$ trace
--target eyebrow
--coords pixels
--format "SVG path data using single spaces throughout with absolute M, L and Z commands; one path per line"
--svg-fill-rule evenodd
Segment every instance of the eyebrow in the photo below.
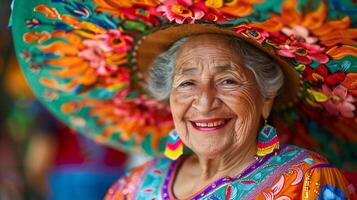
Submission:
M 213 72 L 219 72 L 217 73 L 222 72 L 228 70 L 232 70 L 235 68 L 233 67 L 229 64 L 224 64 L 226 65 L 218 66 L 214 66 L 213 68 Z M 182 75 L 197 74 L 198 70 L 198 68 L 196 67 L 188 67 L 190 68 L 183 69 L 180 74 Z
M 217 73 L 229 70 L 233 70 L 235 68 L 229 64 L 224 64 L 226 65 L 218 66 L 214 66 L 213 68 L 213 72 L 219 72 Z

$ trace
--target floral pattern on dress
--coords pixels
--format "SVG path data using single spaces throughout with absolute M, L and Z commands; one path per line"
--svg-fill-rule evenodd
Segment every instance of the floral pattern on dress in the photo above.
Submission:
M 276 155 L 271 155 L 261 159 L 245 169 L 241 177 L 223 177 L 216 180 L 190 197 L 191 200 L 221 200 L 246 199 L 269 200 L 278 199 L 282 200 L 295 199 L 322 199 L 326 197 L 355 198 L 357 194 L 349 192 L 347 182 L 339 171 L 328 163 L 324 158 L 317 154 L 294 146 L 283 146 L 282 150 Z M 179 160 L 173 161 L 166 158 L 155 159 L 155 164 L 148 165 L 144 165 L 144 168 L 140 167 L 140 171 L 135 170 L 129 173 L 129 177 L 139 173 L 144 178 L 139 182 L 135 182 L 126 179 L 124 184 L 121 188 L 134 184 L 138 188 L 135 194 L 137 198 L 142 200 L 161 199 L 165 200 L 168 199 L 172 200 L 176 198 L 172 193 L 172 181 L 175 177 L 175 171 L 184 159 L 182 156 Z M 110 188 L 105 200 L 107 200 L 116 195 L 119 196 L 123 193 L 122 189 L 116 189 L 120 180 Z M 145 174 L 142 173 L 145 167 Z M 167 195 L 166 191 L 170 192 Z

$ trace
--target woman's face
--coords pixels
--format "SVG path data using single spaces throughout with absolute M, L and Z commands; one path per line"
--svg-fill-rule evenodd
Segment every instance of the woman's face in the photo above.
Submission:
M 201 35 L 191 37 L 181 48 L 176 60 L 176 66 L 170 98 L 170 105 L 176 129 L 185 145 L 191 148 L 196 154 L 211 157 L 216 157 L 227 151 L 239 151 L 243 146 L 251 144 L 255 145 L 256 135 L 262 116 L 262 111 L 268 106 L 270 111 L 271 105 L 270 101 L 264 99 L 260 93 L 253 73 L 247 68 L 242 66 L 241 60 L 223 37 L 216 35 Z

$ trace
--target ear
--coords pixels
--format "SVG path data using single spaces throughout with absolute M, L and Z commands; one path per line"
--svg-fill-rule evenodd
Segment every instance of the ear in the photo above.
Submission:
M 275 94 L 274 96 L 267 98 L 264 99 L 262 110 L 262 115 L 263 119 L 267 119 L 269 116 L 272 109 L 275 97 Z

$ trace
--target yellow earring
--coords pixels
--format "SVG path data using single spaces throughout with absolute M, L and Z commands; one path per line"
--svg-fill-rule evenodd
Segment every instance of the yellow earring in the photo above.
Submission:
M 172 130 L 167 138 L 166 146 L 164 154 L 165 154 L 165 156 L 172 160 L 175 160 L 180 157 L 183 153 L 183 144 L 175 129 L 173 130 Z

